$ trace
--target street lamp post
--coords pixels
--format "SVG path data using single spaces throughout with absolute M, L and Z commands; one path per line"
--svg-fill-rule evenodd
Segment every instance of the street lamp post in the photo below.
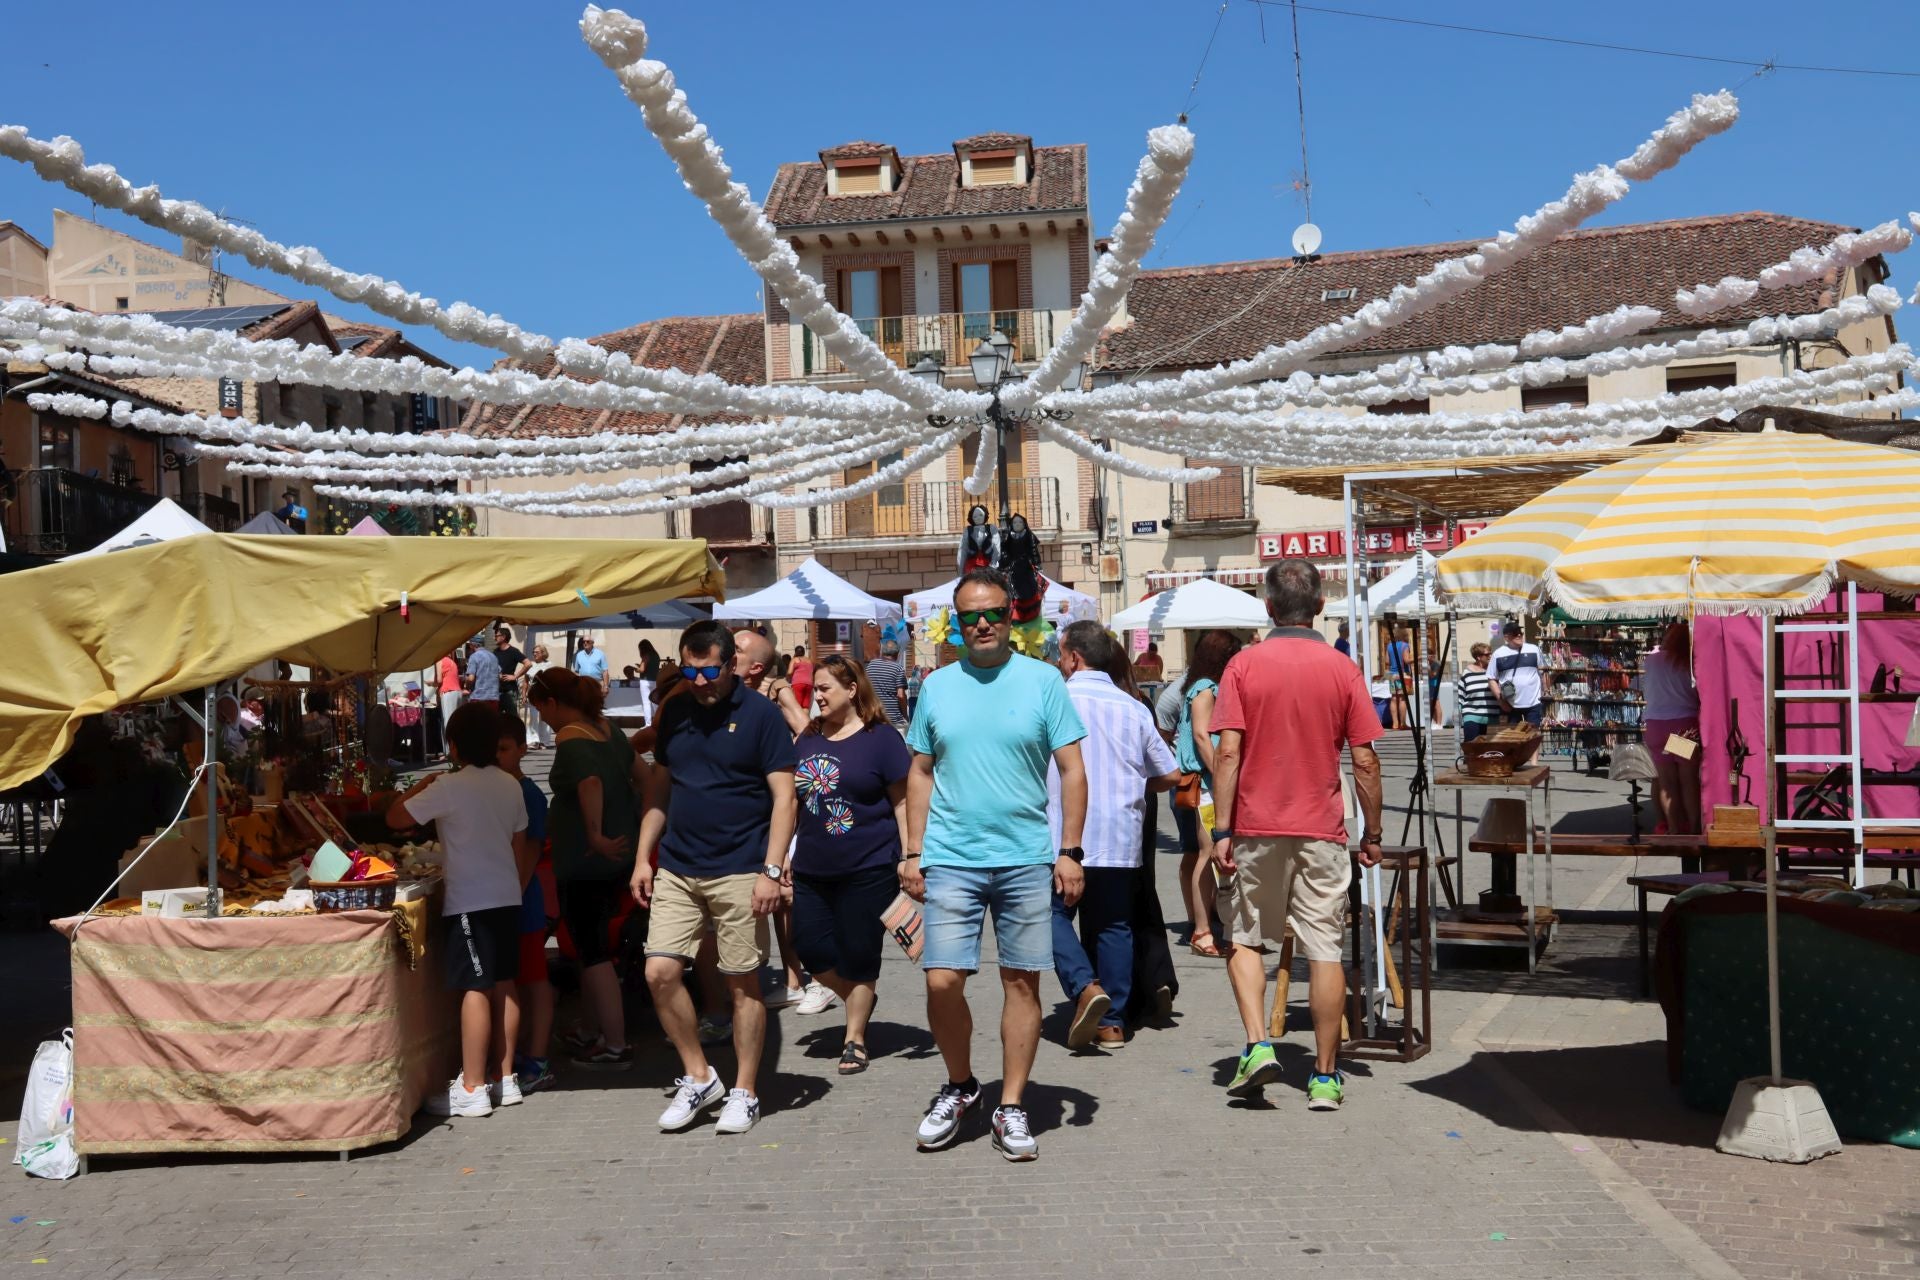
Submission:
M 975 385 L 992 397 L 984 415 L 972 420 L 992 424 L 996 438 L 1000 532 L 1004 536 L 1008 533 L 1012 514 L 1007 464 L 1007 446 L 1010 433 L 1026 422 L 1038 419 L 1060 422 L 1070 419 L 1072 412 L 1041 407 L 1015 413 L 1005 408 L 1000 398 L 1003 388 L 1022 379 L 1014 376 L 1013 343 L 1004 333 L 996 330 L 968 357 Z M 944 371 L 938 358 L 926 355 L 909 372 L 935 385 L 942 383 Z M 1071 370 L 1062 387 L 1078 390 L 1084 380 L 1086 365 L 1082 361 Z M 928 422 L 936 428 L 949 428 L 965 420 L 941 415 L 929 415 Z

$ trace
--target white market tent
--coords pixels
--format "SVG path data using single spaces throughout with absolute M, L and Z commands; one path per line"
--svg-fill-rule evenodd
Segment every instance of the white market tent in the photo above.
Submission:
M 174 540 L 178 538 L 211 533 L 211 529 L 195 518 L 171 499 L 163 497 L 134 521 L 107 540 L 92 548 L 63 558 L 70 559 L 91 557 L 130 547 Z
M 901 605 L 865 593 L 810 557 L 785 577 L 769 587 L 714 606 L 713 618 L 726 621 L 823 620 L 869 621 L 881 624 L 902 618 Z
M 1099 619 L 1099 601 L 1094 597 L 1049 580 L 1042 607 L 1041 620 L 1063 624 L 1067 622 Z M 908 595 L 902 601 L 908 621 L 918 623 L 943 607 L 950 607 L 960 579 L 956 577 L 947 583 Z
M 1240 629 L 1265 629 L 1271 625 L 1262 603 L 1252 596 L 1211 579 L 1201 578 L 1167 589 L 1114 615 L 1109 624 L 1116 631 L 1143 629 L 1156 632 L 1171 630 L 1217 628 Z
M 1418 565 L 1415 558 L 1408 558 L 1368 589 L 1366 600 L 1368 614 L 1375 617 L 1390 612 L 1406 616 L 1421 613 L 1421 594 L 1416 585 Z M 1425 561 L 1425 615 L 1441 617 L 1450 611 L 1449 606 L 1440 601 L 1434 590 L 1437 581 L 1436 558 L 1429 552 L 1421 551 L 1418 558 Z

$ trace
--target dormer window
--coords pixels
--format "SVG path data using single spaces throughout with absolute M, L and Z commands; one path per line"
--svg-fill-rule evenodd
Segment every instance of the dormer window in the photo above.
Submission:
M 977 154 L 970 157 L 971 179 L 970 185 L 974 187 L 1013 185 L 1020 181 L 1016 155 L 1011 151 L 995 154 Z
M 869 160 L 845 160 L 834 163 L 833 171 L 837 180 L 834 194 L 845 195 L 880 194 L 883 190 L 880 160 Z
M 890 193 L 897 187 L 901 167 L 898 155 L 890 145 L 875 142 L 861 141 L 846 144 L 821 152 L 820 157 L 826 171 L 828 196 L 863 196 Z
M 1009 134 L 984 134 L 955 142 L 954 150 L 961 166 L 961 186 L 968 188 L 978 188 L 1027 184 L 1032 179 L 1032 149 L 1030 137 Z

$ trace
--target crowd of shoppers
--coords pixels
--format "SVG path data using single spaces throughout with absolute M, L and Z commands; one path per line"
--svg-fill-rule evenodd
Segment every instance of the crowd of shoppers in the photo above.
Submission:
M 994 1151 L 1015 1162 L 1039 1155 L 1026 1098 L 1042 1028 L 1042 974 L 1053 973 L 1067 1002 L 1062 1037 L 1073 1051 L 1118 1051 L 1136 1026 L 1169 1017 L 1177 990 L 1151 870 L 1159 796 L 1174 801 L 1189 947 L 1224 959 L 1247 1036 L 1229 1091 L 1246 1095 L 1276 1080 L 1279 1069 L 1265 1031 L 1265 957 L 1290 932 L 1308 964 L 1317 1053 L 1306 1089 L 1313 1108 L 1340 1106 L 1341 929 L 1350 870 L 1338 754 L 1350 754 L 1363 819 L 1359 860 L 1379 860 L 1379 722 L 1359 670 L 1310 626 L 1322 607 L 1317 572 L 1291 560 L 1268 571 L 1265 599 L 1276 630 L 1249 648 L 1227 630 L 1197 636 L 1185 673 L 1150 704 L 1135 681 L 1162 674 L 1156 651 L 1135 662 L 1100 623 L 1076 622 L 1059 631 L 1057 665 L 1015 652 L 1010 583 L 992 568 L 962 577 L 952 602 L 960 659 L 931 672 L 903 664 L 891 639 L 870 663 L 796 649 L 784 665 L 766 634 L 702 622 L 685 630 L 673 656 L 646 652 L 652 722 L 631 737 L 606 716 L 607 656 L 585 639 L 564 666 L 537 644 L 523 657 L 506 628 L 438 671 L 452 771 L 413 788 L 388 813 L 395 828 L 434 819 L 447 856 L 447 978 L 461 994 L 461 1070 L 431 1109 L 462 1118 L 516 1103 L 556 1080 L 554 1044 L 581 1070 L 626 1070 L 636 1061 L 625 1001 L 642 985 L 680 1066 L 659 1127 L 681 1132 L 717 1109 L 716 1133 L 744 1134 L 761 1119 L 760 1074 L 769 1008 L 843 1009 L 837 1074 L 857 1077 L 871 1068 L 870 1028 L 888 951 L 918 941 L 928 1025 L 945 1071 L 912 1136 L 927 1151 L 952 1145 L 986 1094 L 973 1060 L 972 976 L 991 966 L 1001 994 L 999 1093 L 986 1125 Z M 557 1030 L 546 956 L 551 942 L 578 967 L 580 1020 Z M 545 792 L 520 771 L 526 751 L 551 745 Z M 762 994 L 776 938 L 785 973 Z M 730 1064 L 709 1059 L 715 1044 L 731 1044 Z

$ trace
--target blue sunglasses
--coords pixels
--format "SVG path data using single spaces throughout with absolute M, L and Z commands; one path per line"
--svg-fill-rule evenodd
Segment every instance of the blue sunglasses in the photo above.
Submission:
M 727 668 L 723 665 L 692 666 L 684 664 L 679 668 L 684 679 L 691 681 L 703 676 L 709 682 L 716 681 Z

